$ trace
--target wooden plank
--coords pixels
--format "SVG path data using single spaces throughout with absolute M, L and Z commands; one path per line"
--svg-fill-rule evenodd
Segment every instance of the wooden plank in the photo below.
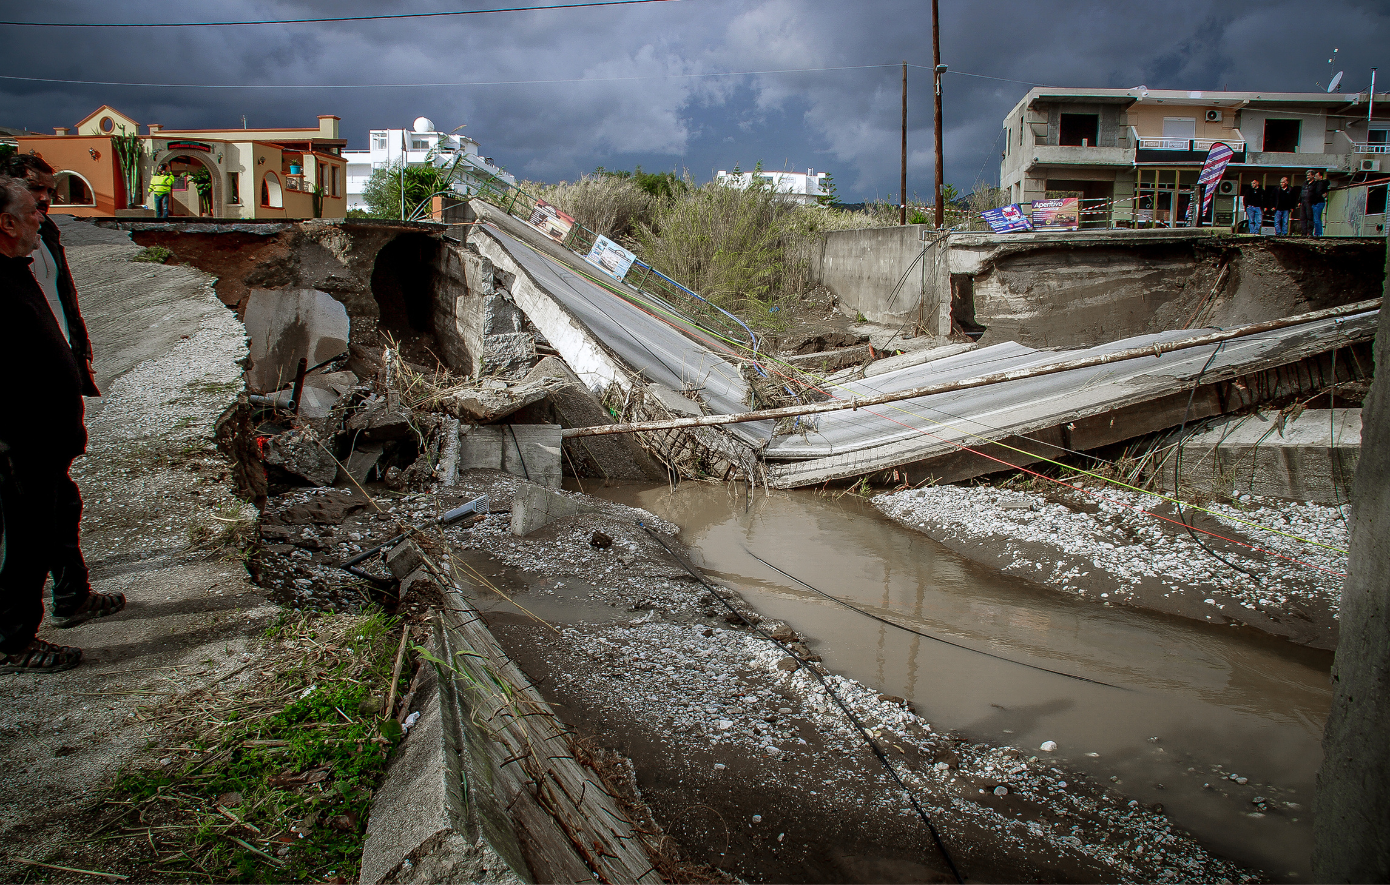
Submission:
M 456 724 L 463 752 L 463 797 L 485 833 L 490 829 L 500 842 L 518 846 L 534 882 L 656 883 L 661 881 L 634 827 L 592 771 L 573 758 L 566 727 L 502 649 L 482 619 L 437 560 L 421 552 L 426 567 L 443 589 L 447 607 L 438 613 L 438 634 L 444 664 L 440 669 L 441 683 L 448 682 L 453 703 L 445 716 Z

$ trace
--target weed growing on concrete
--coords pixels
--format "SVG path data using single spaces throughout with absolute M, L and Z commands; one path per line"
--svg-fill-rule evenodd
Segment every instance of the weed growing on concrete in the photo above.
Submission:
M 199 690 L 142 713 L 161 729 L 153 759 L 119 778 L 97 813 L 110 841 L 63 852 L 58 864 L 74 857 L 110 871 L 113 867 L 141 881 L 204 879 L 222 881 L 351 881 L 356 878 L 370 800 L 401 731 L 396 719 L 380 717 L 398 644 L 396 621 L 375 611 L 366 615 L 314 617 L 287 613 L 268 631 L 263 655 L 239 670 L 252 669 L 253 677 L 241 688 Z
M 145 248 L 135 255 L 130 258 L 131 261 L 161 264 L 167 263 L 173 254 L 171 250 L 166 247 L 157 245 L 153 245 Z

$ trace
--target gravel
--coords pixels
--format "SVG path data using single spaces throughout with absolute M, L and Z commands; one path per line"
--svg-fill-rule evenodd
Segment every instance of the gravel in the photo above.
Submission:
M 1257 548 L 1259 552 L 1198 532 L 1199 544 L 1177 522 L 1172 505 L 1155 496 L 1110 488 L 1091 497 L 1068 491 L 1049 496 L 985 486 L 940 486 L 879 495 L 873 501 L 885 515 L 1003 571 L 1106 604 L 1125 602 L 1196 617 L 1202 609 L 1180 608 L 1177 600 L 1204 605 L 1206 621 L 1217 615 L 1233 621 L 1251 621 L 1269 630 L 1263 620 L 1284 621 L 1290 613 L 1331 622 L 1336 617 L 1346 565 L 1348 506 L 1291 503 L 1245 495 L 1234 502 L 1206 504 L 1205 513 L 1184 509 L 1200 528 Z M 1244 571 L 1220 561 L 1204 544 Z

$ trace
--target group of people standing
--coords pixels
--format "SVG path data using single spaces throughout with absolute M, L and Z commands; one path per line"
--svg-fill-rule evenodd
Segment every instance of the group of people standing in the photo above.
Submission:
M 56 188 L 54 169 L 37 155 L 17 154 L 0 167 L 0 374 L 6 381 L 4 406 L 0 410 L 0 673 L 61 671 L 79 664 L 82 650 L 41 640 L 36 634 L 44 617 L 43 594 L 49 575 L 53 577 L 52 625 L 65 629 L 121 611 L 127 602 L 122 594 L 93 591 L 80 546 L 81 496 L 69 473 L 71 462 L 87 448 L 83 396 L 99 396 L 92 364 L 93 353 L 56 223 L 47 216 Z
M 1290 216 L 1296 208 L 1299 212 L 1300 228 L 1304 236 L 1322 237 L 1323 233 L 1323 217 L 1329 184 L 1321 170 L 1307 170 L 1303 186 L 1291 186 L 1288 176 L 1281 177 L 1278 187 L 1264 188 L 1258 177 L 1247 180 L 1242 191 L 1249 232 L 1257 234 L 1261 232 L 1266 213 L 1272 213 L 1276 236 L 1288 236 Z

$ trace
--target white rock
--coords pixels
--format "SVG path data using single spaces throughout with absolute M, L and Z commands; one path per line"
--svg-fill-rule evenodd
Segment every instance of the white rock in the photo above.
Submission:
M 1058 745 L 1055 741 L 1047 740 L 1040 745 L 1039 750 L 1046 752 L 1052 752 L 1056 750 Z

